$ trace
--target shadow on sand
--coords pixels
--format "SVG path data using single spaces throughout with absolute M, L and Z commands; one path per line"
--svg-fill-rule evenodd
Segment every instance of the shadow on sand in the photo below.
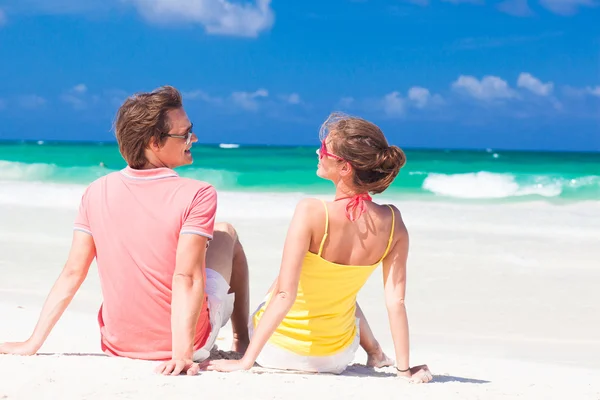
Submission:
M 339 376 L 344 377 L 375 377 L 388 378 L 396 376 L 395 371 L 391 368 L 385 368 L 377 369 L 361 364 L 352 364 Z M 432 383 L 449 383 L 453 382 L 477 384 L 483 384 L 490 383 L 490 381 L 477 379 L 460 377 L 448 375 L 434 375 Z M 256 364 L 249 372 L 257 374 L 280 374 L 303 375 L 315 375 L 316 373 L 305 372 L 289 370 L 278 370 L 263 368 Z M 243 356 L 239 353 L 212 349 L 210 359 L 212 360 L 223 359 L 234 360 L 239 359 Z
M 339 376 L 344 377 L 371 377 L 390 378 L 396 375 L 392 368 L 385 368 L 377 369 L 361 364 L 352 364 Z M 430 383 L 453 383 L 451 382 L 478 384 L 485 384 L 490 383 L 490 381 L 478 379 L 460 377 L 448 375 L 433 375 L 433 381 Z M 289 370 L 277 370 L 265 368 L 255 365 L 249 372 L 257 374 L 281 374 L 304 375 L 315 375 L 316 373 L 305 372 Z M 236 352 L 219 350 L 218 348 L 213 348 L 210 354 L 209 360 L 218 360 L 222 359 L 229 360 L 241 360 L 242 354 Z M 81 356 L 110 357 L 103 353 L 38 353 L 37 356 L 63 356 L 76 357 Z
M 341 376 L 358 377 L 393 377 L 397 375 L 392 367 L 376 369 L 362 364 L 351 364 Z M 458 382 L 463 383 L 484 384 L 489 383 L 491 381 L 445 375 L 433 375 L 432 383 L 441 383 Z

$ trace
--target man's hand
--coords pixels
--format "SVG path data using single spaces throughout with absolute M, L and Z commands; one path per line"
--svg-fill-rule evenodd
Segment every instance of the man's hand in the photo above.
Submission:
M 0 344 L 0 354 L 7 354 L 28 356 L 33 355 L 39 350 L 39 346 L 36 345 L 29 341 L 23 342 L 9 342 Z
M 155 370 L 155 372 L 164 375 L 170 375 L 174 376 L 179 375 L 182 373 L 186 373 L 188 375 L 197 375 L 200 370 L 200 365 L 192 360 L 190 359 L 176 359 L 164 362 L 158 366 Z

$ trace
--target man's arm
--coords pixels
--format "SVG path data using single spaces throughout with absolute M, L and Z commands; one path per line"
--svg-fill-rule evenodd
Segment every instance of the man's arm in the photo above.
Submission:
M 181 234 L 179 240 L 176 259 L 176 266 L 172 285 L 173 289 L 171 307 L 172 342 L 173 360 L 192 359 L 195 333 L 204 298 L 205 286 L 203 271 L 205 261 L 207 237 L 191 234 Z
M 30 338 L 26 342 L 8 343 L 0 344 L 0 353 L 31 355 L 36 353 L 43 344 L 53 328 L 60 318 L 87 276 L 91 263 L 96 254 L 95 244 L 91 235 L 80 231 L 74 231 L 72 243 L 68 259 L 60 275 L 51 290 L 46 300 L 35 328 Z
M 199 371 L 198 363 L 193 363 L 194 341 L 198 320 L 205 295 L 204 269 L 208 237 L 212 237 L 217 204 L 217 195 L 214 187 L 208 185 L 200 189 L 196 194 L 190 206 L 190 210 L 183 223 L 179 237 L 176 253 L 176 264 L 172 282 L 171 319 L 172 341 L 172 360 L 163 363 L 156 368 L 156 372 L 166 375 L 179 375 L 182 371 L 190 375 L 196 375 Z
M 207 238 L 200 235 L 183 233 L 179 238 L 176 256 L 176 265 L 172 283 L 171 319 L 172 341 L 172 359 L 162 363 L 156 368 L 156 372 L 165 375 L 178 375 L 184 371 L 189 375 L 196 375 L 199 371 L 199 365 L 193 361 L 193 348 L 196 329 L 204 298 L 205 286 L 203 270 L 205 261 Z

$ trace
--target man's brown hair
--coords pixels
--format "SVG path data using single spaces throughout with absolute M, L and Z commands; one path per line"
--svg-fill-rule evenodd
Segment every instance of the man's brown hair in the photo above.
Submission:
M 150 92 L 137 93 L 129 97 L 121 106 L 116 114 L 115 125 L 115 132 L 120 152 L 130 168 L 138 169 L 143 168 L 147 161 L 144 152 L 152 137 L 160 146 L 166 139 L 165 134 L 169 132 L 170 128 L 168 123 L 167 112 L 174 109 L 183 108 L 181 93 L 172 86 L 163 86 Z

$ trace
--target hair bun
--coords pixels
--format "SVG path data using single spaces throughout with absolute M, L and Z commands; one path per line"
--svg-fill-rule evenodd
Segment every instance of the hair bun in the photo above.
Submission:
M 403 167 L 406 163 L 406 158 L 405 153 L 398 147 L 393 145 L 386 148 L 386 157 L 389 161 L 395 165 L 398 170 Z
M 397 175 L 400 169 L 405 165 L 406 161 L 406 157 L 403 151 L 399 147 L 395 146 L 388 146 L 380 152 L 373 170 L 383 173 Z

